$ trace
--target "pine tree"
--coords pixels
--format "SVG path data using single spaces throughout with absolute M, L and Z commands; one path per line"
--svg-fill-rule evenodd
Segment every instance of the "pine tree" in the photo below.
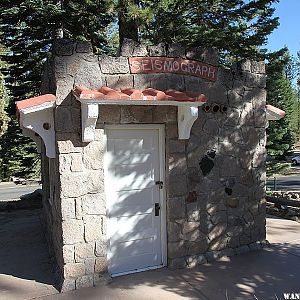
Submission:
M 295 141 L 299 135 L 299 105 L 296 88 L 293 86 L 291 72 L 291 59 L 288 52 L 288 49 L 284 48 L 279 51 L 269 54 L 269 61 L 267 65 L 267 103 L 283 109 L 286 113 L 285 117 L 279 121 L 274 122 L 270 122 L 267 132 L 268 136 L 267 143 L 267 151 L 269 155 L 276 156 L 286 155 L 288 151 L 292 149 Z
M 7 107 L 7 111 L 11 119 L 8 125 L 8 132 L 1 137 L 0 159 L 2 160 L 0 177 L 7 179 L 14 174 L 20 176 L 28 176 L 35 171 L 33 167 L 38 160 L 34 144 L 31 140 L 22 136 L 15 117 L 15 101 L 40 94 L 40 88 L 42 67 L 51 48 L 53 41 L 57 38 L 62 38 L 91 41 L 95 50 L 102 49 L 106 50 L 107 45 L 105 29 L 112 19 L 111 12 L 111 5 L 108 1 L 102 0 L 93 1 L 87 0 L 18 0 L 14 1 L 2 0 L 0 4 L 0 38 L 8 50 L 2 57 L 9 65 L 1 68 L 7 74 L 5 82 L 11 96 L 11 100 Z
M 176 42 L 191 46 L 215 47 L 222 53 L 224 57 L 236 58 L 244 58 L 261 59 L 264 57 L 260 49 L 266 42 L 267 37 L 278 25 L 278 18 L 272 16 L 275 9 L 272 5 L 279 0 L 252 0 L 248 1 L 236 0 L 225 1 L 215 0 L 166 0 L 158 1 L 151 1 L 151 7 L 153 14 L 152 20 L 141 29 L 141 38 L 150 40 L 155 43 L 162 42 L 172 43 Z

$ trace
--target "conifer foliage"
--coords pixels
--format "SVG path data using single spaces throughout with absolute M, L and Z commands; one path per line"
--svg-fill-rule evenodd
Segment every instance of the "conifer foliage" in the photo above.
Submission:
M 295 141 L 299 139 L 300 127 L 299 129 L 300 119 L 299 102 L 297 93 L 297 89 L 293 85 L 291 73 L 292 68 L 291 65 L 293 62 L 286 48 L 282 49 L 282 50 L 269 54 L 269 61 L 267 65 L 267 103 L 282 109 L 286 112 L 286 116 L 282 119 L 278 121 L 269 123 L 269 127 L 267 130 L 268 139 L 267 140 L 267 151 L 270 156 L 281 156 L 287 154 L 293 147 Z
M 214 47 L 221 51 L 225 62 L 241 58 L 261 59 L 265 57 L 260 48 L 266 41 L 267 36 L 278 26 L 278 19 L 273 16 L 274 10 L 273 5 L 279 0 L 142 0 L 0 0 L 0 39 L 8 50 L 2 59 L 9 63 L 9 67 L 4 67 L 5 79 L 5 84 L 9 91 L 11 96 L 7 111 L 11 119 L 7 133 L 1 139 L 0 160 L 2 157 L 2 172 L 0 176 L 7 178 L 14 173 L 27 175 L 36 158 L 32 144 L 22 136 L 14 117 L 15 113 L 14 101 L 40 94 L 41 73 L 43 64 L 54 40 L 58 38 L 65 38 L 77 40 L 86 40 L 91 42 L 96 52 L 115 52 L 124 38 L 130 38 L 141 42 L 158 43 L 162 42 L 171 43 L 181 43 L 187 46 Z

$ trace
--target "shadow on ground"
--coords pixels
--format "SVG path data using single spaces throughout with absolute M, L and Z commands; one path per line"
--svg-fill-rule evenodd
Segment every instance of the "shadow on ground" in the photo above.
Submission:
M 57 291 L 53 288 L 54 279 L 46 244 L 42 231 L 40 219 L 40 210 L 37 209 L 33 210 L 21 210 L 9 212 L 0 212 L 0 235 L 1 239 L 0 256 L 0 299 L 28 299 L 39 296 L 52 294 Z

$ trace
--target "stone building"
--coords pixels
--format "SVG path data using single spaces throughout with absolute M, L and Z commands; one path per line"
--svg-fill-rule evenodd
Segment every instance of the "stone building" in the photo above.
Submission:
M 186 49 L 179 45 L 144 46 L 127 39 L 121 48 L 119 57 L 95 56 L 89 43 L 62 41 L 56 43 L 45 67 L 42 90 L 45 95 L 17 102 L 20 125 L 24 133 L 36 141 L 42 153 L 42 166 L 44 197 L 43 201 L 44 219 L 49 243 L 57 268 L 57 277 L 63 291 L 89 286 L 118 275 L 167 266 L 171 268 L 191 267 L 223 257 L 261 248 L 265 239 L 265 130 L 268 120 L 282 118 L 284 112 L 271 106 L 266 107 L 265 74 L 264 62 L 243 61 L 227 69 L 218 65 L 217 52 L 212 49 Z

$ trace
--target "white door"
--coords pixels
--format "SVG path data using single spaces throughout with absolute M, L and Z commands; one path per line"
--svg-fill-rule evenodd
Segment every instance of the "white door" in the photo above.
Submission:
M 159 128 L 154 129 L 140 126 L 140 129 L 123 127 L 107 128 L 106 132 L 107 138 L 107 151 L 105 155 L 105 185 L 108 214 L 108 219 L 107 230 L 109 241 L 108 262 L 109 260 L 109 271 L 111 275 L 125 274 L 151 268 L 163 266 L 161 225 L 162 225 L 161 217 L 162 199 L 161 186 L 156 182 L 162 180 L 160 164 L 162 151 L 159 151 L 162 147 L 159 137 Z

